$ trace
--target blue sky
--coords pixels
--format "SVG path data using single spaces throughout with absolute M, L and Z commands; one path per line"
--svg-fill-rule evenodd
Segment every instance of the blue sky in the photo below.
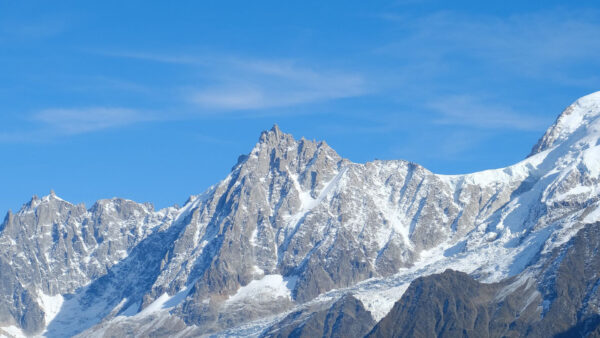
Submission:
M 182 202 L 225 177 L 239 155 L 250 151 L 262 130 L 268 129 L 275 123 L 294 136 L 327 141 L 340 155 L 360 163 L 376 159 L 407 159 L 438 173 L 463 173 L 510 165 L 525 157 L 538 138 L 566 106 L 579 97 L 600 89 L 600 6 L 593 1 L 578 1 L 575 5 L 557 1 L 498 1 L 383 1 L 180 1 L 176 2 L 118 1 L 86 2 L 77 1 L 45 2 L 4 1 L 0 5 L 0 149 L 2 156 L 0 210 L 16 210 L 34 194 L 45 195 L 53 188 L 59 196 L 75 203 L 120 196 L 162 207 Z

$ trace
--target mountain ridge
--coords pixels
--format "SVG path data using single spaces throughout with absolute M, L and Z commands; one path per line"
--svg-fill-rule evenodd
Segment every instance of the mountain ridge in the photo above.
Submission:
M 494 282 L 519 274 L 533 262 L 540 252 L 550 251 L 568 241 L 582 226 L 582 221 L 596 217 L 600 163 L 596 144 L 599 138 L 600 92 L 582 98 L 565 110 L 561 117 L 582 116 L 577 127 L 562 117 L 546 132 L 528 158 L 512 166 L 463 175 L 437 175 L 415 163 L 400 160 L 354 163 L 341 157 L 323 141 L 296 140 L 275 126 L 264 133 L 248 155 L 242 155 L 227 177 L 202 194 L 190 197 L 181 208 L 171 207 L 155 211 L 150 205 L 117 198 L 97 201 L 90 209 L 61 200 L 55 194 L 33 199 L 15 214 L 9 212 L 0 228 L 0 242 L 5 248 L 0 254 L 0 273 L 16 276 L 5 293 L 0 292 L 0 326 L 17 328 L 13 332 L 38 333 L 55 336 L 79 334 L 86 335 L 151 330 L 168 319 L 172 324 L 160 328 L 164 334 L 234 333 L 237 326 L 246 324 L 245 333 L 259 334 L 294 310 L 309 316 L 312 307 L 323 309 L 348 294 L 359 300 L 376 321 L 384 317 L 414 278 L 453 267 L 477 277 L 479 281 Z M 16 304 L 9 295 L 18 291 L 29 296 L 27 304 Z M 27 312 L 36 315 L 24 322 L 15 320 Z

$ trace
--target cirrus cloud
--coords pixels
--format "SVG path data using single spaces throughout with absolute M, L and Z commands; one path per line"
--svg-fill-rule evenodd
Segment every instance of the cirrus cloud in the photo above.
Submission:
M 31 120 L 40 123 L 54 131 L 65 134 L 78 134 L 111 128 L 120 127 L 136 123 L 156 120 L 157 118 L 150 114 L 131 109 L 115 107 L 89 107 L 85 108 L 62 108 L 46 109 L 36 113 L 31 116 Z

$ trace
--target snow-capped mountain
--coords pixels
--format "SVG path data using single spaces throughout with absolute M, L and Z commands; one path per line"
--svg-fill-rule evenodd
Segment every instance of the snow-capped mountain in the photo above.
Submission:
M 566 109 L 533 149 L 529 157 L 513 166 L 464 175 L 437 175 L 414 163 L 403 161 L 376 161 L 359 165 L 341 157 L 325 143 L 293 138 L 276 127 L 262 134 L 250 154 L 241 156 L 226 178 L 201 195 L 190 197 L 184 206 L 155 211 L 152 206 L 121 199 L 100 200 L 90 209 L 66 202 L 52 193 L 44 198 L 34 198 L 15 214 L 9 212 L 0 228 L 0 335 L 93 336 L 164 335 L 196 336 L 205 334 L 286 336 L 291 335 L 365 335 L 384 317 L 393 315 L 401 305 L 396 305 L 413 280 L 450 269 L 466 272 L 474 283 L 494 283 L 490 285 L 529 285 L 531 303 L 545 312 L 552 308 L 553 298 L 541 290 L 552 280 L 535 277 L 548 272 L 547 262 L 572 242 L 577 232 L 600 220 L 600 92 L 583 97 Z

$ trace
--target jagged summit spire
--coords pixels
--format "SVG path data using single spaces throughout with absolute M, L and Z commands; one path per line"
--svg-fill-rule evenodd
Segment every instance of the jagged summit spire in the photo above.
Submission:
M 274 124 L 270 130 L 262 132 L 259 139 L 259 143 L 263 143 L 276 144 L 283 142 L 290 141 L 295 141 L 292 135 L 282 132 L 277 124 Z
M 267 169 L 274 166 L 282 170 L 286 167 L 291 168 L 296 172 L 302 171 L 305 165 L 309 163 L 326 162 L 333 161 L 337 167 L 337 162 L 342 159 L 336 152 L 323 141 L 308 140 L 303 137 L 299 139 L 295 139 L 293 135 L 282 132 L 277 124 L 274 124 L 270 130 L 266 130 L 261 133 L 258 141 L 249 154 L 245 154 L 238 157 L 237 163 L 232 168 L 232 172 L 245 166 L 250 170 Z
M 275 123 L 270 130 L 271 131 L 277 134 L 281 133 L 281 131 L 278 125 Z
M 70 204 L 72 204 L 64 200 L 56 195 L 55 190 L 51 189 L 48 195 L 44 195 L 40 197 L 35 193 L 28 202 L 22 205 L 20 211 L 33 209 L 37 207 L 42 204 L 52 203 L 57 202 L 61 203 L 64 202 Z
M 589 125 L 594 120 L 600 117 L 600 91 L 598 91 L 580 98 L 564 110 L 559 116 L 556 121 L 546 132 L 533 148 L 529 156 L 531 156 L 550 148 L 567 139 L 572 134 L 581 127 Z

